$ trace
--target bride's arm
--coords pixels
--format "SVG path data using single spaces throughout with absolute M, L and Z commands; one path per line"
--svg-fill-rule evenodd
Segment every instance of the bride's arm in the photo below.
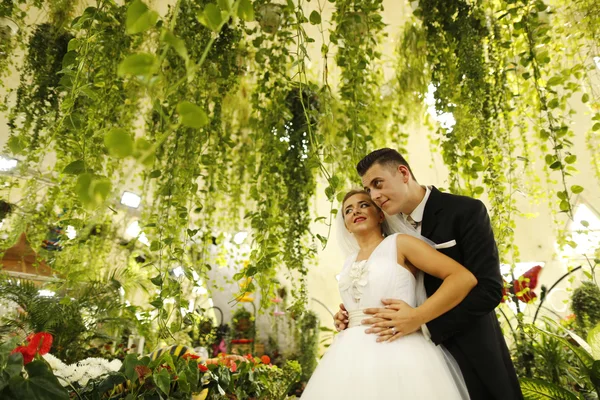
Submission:
M 421 305 L 415 309 L 420 325 L 425 324 L 450 310 L 459 304 L 477 284 L 477 279 L 472 273 L 460 264 L 449 257 L 439 252 L 426 243 L 414 237 L 400 234 L 397 238 L 398 263 L 405 266 L 407 262 L 422 271 L 443 280 L 442 284 L 436 292 Z

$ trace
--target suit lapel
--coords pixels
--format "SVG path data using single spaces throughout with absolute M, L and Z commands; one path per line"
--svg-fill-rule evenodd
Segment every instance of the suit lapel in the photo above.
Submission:
M 443 198 L 442 194 L 439 190 L 432 186 L 430 195 L 425 205 L 421 229 L 421 234 L 427 238 L 431 238 L 431 235 L 435 229 L 437 224 L 437 220 L 436 216 L 443 208 Z

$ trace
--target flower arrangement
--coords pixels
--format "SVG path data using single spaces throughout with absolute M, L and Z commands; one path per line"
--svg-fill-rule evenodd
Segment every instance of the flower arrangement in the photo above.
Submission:
M 103 358 L 90 357 L 76 363 L 68 365 L 63 362 L 51 354 L 46 354 L 42 357 L 50 366 L 56 376 L 60 378 L 62 386 L 75 385 L 81 387 L 85 387 L 89 381 L 99 378 L 111 372 L 116 372 L 120 370 L 122 363 L 118 358 L 111 361 Z
M 282 368 L 272 365 L 270 356 L 255 357 L 250 354 L 245 356 L 221 354 L 203 363 L 200 356 L 188 352 L 177 358 L 166 352 L 153 360 L 148 356 L 139 357 L 135 354 L 128 354 L 123 361 L 91 357 L 68 365 L 48 352 L 52 343 L 52 334 L 41 332 L 27 336 L 26 343 L 11 350 L 6 344 L 0 346 L 0 398 L 49 398 L 63 400 L 76 397 L 83 399 L 112 398 L 192 398 L 196 400 L 213 400 L 225 398 L 243 400 L 262 398 L 275 399 L 285 399 L 290 388 L 301 377 L 301 368 L 296 361 L 289 362 Z

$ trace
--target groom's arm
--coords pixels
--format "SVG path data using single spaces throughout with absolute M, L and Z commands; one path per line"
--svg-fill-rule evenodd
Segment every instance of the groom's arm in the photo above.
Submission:
M 475 320 L 493 311 L 498 305 L 502 298 L 503 279 L 500 273 L 498 251 L 487 210 L 480 200 L 469 201 L 461 214 L 457 216 L 455 232 L 457 232 L 457 241 L 463 258 L 461 263 L 474 274 L 478 281 L 477 285 L 459 305 L 445 314 L 427 323 L 433 341 L 439 344 L 466 328 Z

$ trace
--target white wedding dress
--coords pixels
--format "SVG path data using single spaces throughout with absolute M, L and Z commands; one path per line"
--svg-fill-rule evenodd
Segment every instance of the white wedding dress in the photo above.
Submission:
M 381 299 L 386 298 L 400 299 L 414 307 L 425 300 L 422 278 L 417 280 L 411 272 L 397 263 L 396 234 L 384 239 L 366 261 L 354 262 L 357 253 L 347 259 L 339 278 L 339 288 L 344 305 L 349 314 L 349 327 L 337 335 L 312 376 L 301 398 L 305 400 L 392 399 L 421 400 L 463 400 L 468 398 L 462 377 L 454 361 L 446 351 L 432 342 L 420 331 L 388 343 L 377 343 L 377 334 L 368 334 L 364 332 L 369 326 L 361 326 L 361 320 L 367 317 L 361 310 L 371 307 L 382 307 Z

